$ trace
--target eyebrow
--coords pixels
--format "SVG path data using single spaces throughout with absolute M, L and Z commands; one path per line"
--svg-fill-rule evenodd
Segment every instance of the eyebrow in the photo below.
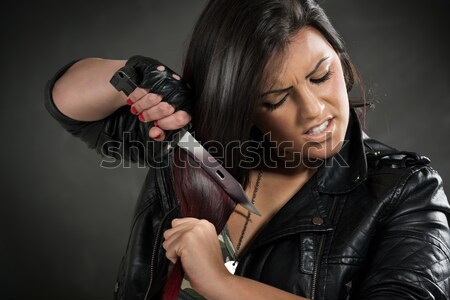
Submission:
M 328 59 L 329 59 L 329 56 L 322 58 L 317 64 L 313 70 L 304 78 L 307 79 L 313 75 L 319 68 L 322 63 L 323 62 Z
M 293 85 L 289 87 L 280 89 L 272 90 L 265 92 L 260 96 L 261 98 L 269 94 L 274 93 L 281 93 L 286 92 L 292 89 Z M 305 79 L 307 79 L 311 77 L 319 68 L 322 63 L 323 62 L 328 59 L 329 59 L 329 56 L 322 58 L 316 65 L 312 71 L 306 75 Z
M 292 89 L 294 87 L 292 86 L 289 87 L 281 89 L 271 90 L 264 93 L 260 96 L 261 98 L 269 94 L 274 93 L 280 94 L 281 93 L 286 92 Z

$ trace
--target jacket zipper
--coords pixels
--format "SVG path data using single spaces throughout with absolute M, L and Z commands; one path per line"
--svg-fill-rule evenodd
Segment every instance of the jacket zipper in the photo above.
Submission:
M 315 300 L 315 294 L 317 278 L 318 273 L 319 265 L 321 258 L 323 250 L 324 241 L 325 239 L 325 235 L 322 235 L 320 241 L 318 255 L 316 259 L 315 264 L 312 282 L 312 289 L 311 296 L 311 300 Z
M 162 228 L 164 224 L 166 219 L 177 207 L 174 207 L 165 215 L 164 216 L 160 223 L 155 240 L 155 242 L 152 251 L 150 269 L 150 277 L 148 286 L 147 291 L 145 295 L 144 300 L 147 300 L 147 298 L 149 294 L 153 280 L 154 267 L 154 263 L 157 250 L 157 246 L 158 246 Z
M 313 277 L 312 281 L 312 285 L 311 300 L 315 300 L 315 295 L 316 289 L 317 279 L 319 268 L 319 266 L 323 252 L 324 244 L 326 237 L 324 233 L 321 237 L 319 247 L 318 254 L 315 262 L 314 269 Z M 330 210 L 329 219 L 330 222 L 333 216 L 336 204 L 336 199 L 335 197 L 332 206 Z

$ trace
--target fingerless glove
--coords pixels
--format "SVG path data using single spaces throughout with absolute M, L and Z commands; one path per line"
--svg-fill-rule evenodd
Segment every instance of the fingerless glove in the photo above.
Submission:
M 127 61 L 126 65 L 119 70 L 127 74 L 136 85 L 140 87 L 149 89 L 151 93 L 154 93 L 162 96 L 164 101 L 174 106 L 176 110 L 182 110 L 192 115 L 192 90 L 182 77 L 179 81 L 173 77 L 174 74 L 179 75 L 158 60 L 138 55 L 132 57 Z M 160 72 L 157 68 L 160 66 L 164 66 L 164 70 Z

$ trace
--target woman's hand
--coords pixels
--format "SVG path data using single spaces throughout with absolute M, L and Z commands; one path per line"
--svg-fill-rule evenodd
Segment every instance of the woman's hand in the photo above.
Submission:
M 164 236 L 165 240 L 163 246 L 166 251 L 166 256 L 173 264 L 180 258 L 184 270 L 189 279 L 192 288 L 205 297 L 209 299 L 214 299 L 218 300 L 227 299 L 258 299 L 309 300 L 251 279 L 239 276 L 231 275 L 223 264 L 223 258 L 215 228 L 209 221 L 192 218 L 182 218 L 172 220 L 172 228 L 164 232 Z
M 165 136 L 164 130 L 175 130 L 183 127 L 190 122 L 191 116 L 185 111 L 181 110 L 175 111 L 175 107 L 167 102 L 162 101 L 163 97 L 160 95 L 149 92 L 149 89 L 137 88 L 129 95 L 128 103 L 131 107 L 130 109 L 131 113 L 138 115 L 140 121 L 145 122 L 157 121 L 157 125 L 150 128 L 149 133 L 149 137 L 155 140 L 160 141 L 164 140 Z
M 157 126 L 153 126 L 149 131 L 149 137 L 160 141 L 165 139 L 165 134 L 164 130 L 175 130 L 183 127 L 192 120 L 190 116 L 192 108 L 193 92 L 188 83 L 171 69 L 155 59 L 137 55 L 129 59 L 121 70 L 125 72 L 138 87 L 129 96 L 127 102 L 131 107 L 130 109 L 132 113 L 139 116 L 140 121 L 145 122 L 157 121 Z
M 219 283 L 224 282 L 225 278 L 232 276 L 227 270 L 223 262 L 223 258 L 216 231 L 214 225 L 206 220 L 201 220 L 193 218 L 183 218 L 172 220 L 172 228 L 164 232 L 164 236 L 165 240 L 162 247 L 166 250 L 166 256 L 173 264 L 180 258 L 184 271 L 189 279 L 192 288 L 201 294 L 208 294 L 212 292 L 209 290 Z

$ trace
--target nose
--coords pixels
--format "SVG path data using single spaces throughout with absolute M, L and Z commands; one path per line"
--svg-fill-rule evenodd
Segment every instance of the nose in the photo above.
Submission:
M 300 118 L 304 120 L 311 120 L 320 117 L 323 113 L 325 109 L 325 104 L 323 100 L 317 95 L 313 91 L 306 89 L 298 92 L 298 113 Z

